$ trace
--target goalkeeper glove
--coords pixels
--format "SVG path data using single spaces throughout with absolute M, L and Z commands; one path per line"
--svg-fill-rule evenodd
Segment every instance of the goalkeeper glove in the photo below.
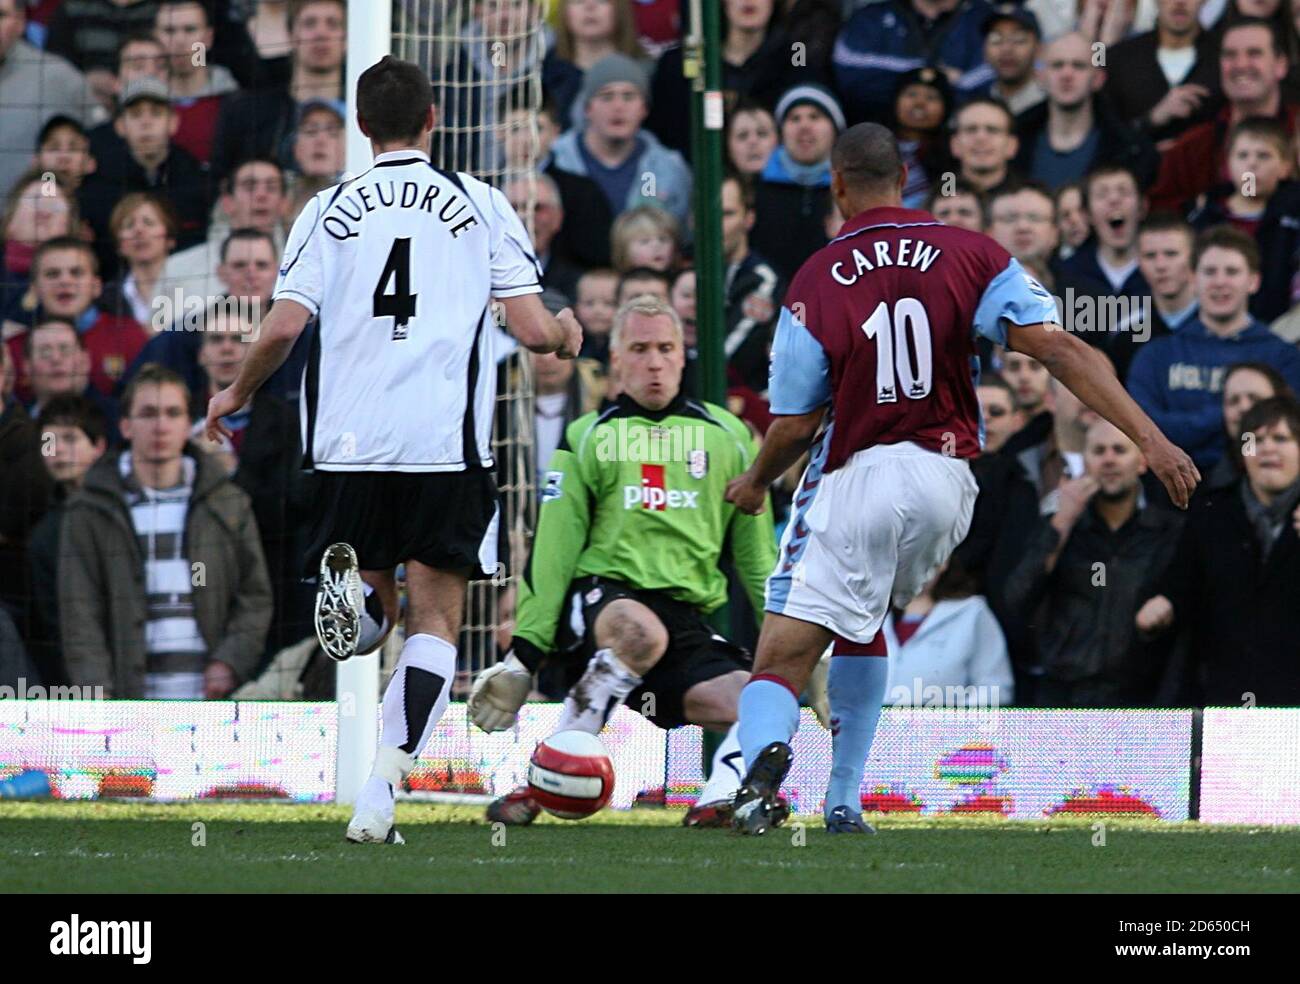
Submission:
M 482 671 L 475 680 L 468 702 L 469 717 L 480 729 L 488 733 L 509 729 L 516 723 L 519 709 L 532 689 L 532 674 L 515 655 L 512 649 L 502 661 Z

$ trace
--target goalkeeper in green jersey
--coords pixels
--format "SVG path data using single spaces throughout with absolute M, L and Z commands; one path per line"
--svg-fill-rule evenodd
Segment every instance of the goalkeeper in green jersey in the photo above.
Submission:
M 514 639 L 507 658 L 477 676 L 469 702 L 471 720 L 488 733 L 512 727 L 532 686 L 532 675 L 545 660 L 561 660 L 571 682 L 557 729 L 598 733 L 621 701 L 665 730 L 692 723 L 725 734 L 708 782 L 686 820 L 688 826 L 726 825 L 741 772 L 735 729 L 738 696 L 749 676 L 750 655 L 712 630 L 705 617 L 725 603 L 728 583 L 718 564 L 726 552 L 757 613 L 764 610 L 764 585 L 776 562 L 776 545 L 770 509 L 756 516 L 741 512 L 723 499 L 727 483 L 750 467 L 758 447 L 746 424 L 721 407 L 684 398 L 680 389 L 685 357 L 681 322 L 671 307 L 658 298 L 643 295 L 626 303 L 616 314 L 611 336 L 611 361 L 623 392 L 614 405 L 571 422 L 545 473 L 536 539 L 519 591 Z M 530 823 L 540 811 L 525 787 L 495 801 L 487 810 L 490 820 L 517 824 Z

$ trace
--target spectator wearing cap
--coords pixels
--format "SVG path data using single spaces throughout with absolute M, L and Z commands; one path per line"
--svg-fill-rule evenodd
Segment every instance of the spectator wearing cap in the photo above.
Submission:
M 1016 3 L 1002 3 L 994 7 L 981 26 L 984 42 L 984 58 L 996 76 L 983 93 L 999 99 L 1017 116 L 1042 102 L 1047 94 L 1035 78 L 1035 68 L 1042 36 L 1038 21 L 1033 12 Z
M 750 238 L 751 247 L 770 262 L 782 279 L 788 283 L 805 259 L 827 242 L 824 219 L 828 209 L 830 181 L 830 155 L 836 136 L 845 128 L 845 117 L 836 98 L 825 87 L 804 83 L 785 92 L 775 110 L 781 140 L 760 175 L 755 188 L 755 223 Z
M 114 108 L 130 83 L 141 78 L 166 79 L 168 62 L 166 51 L 159 40 L 151 32 L 128 35 L 118 46 L 116 58 L 116 74 L 113 81 L 112 96 Z M 88 130 L 91 153 L 97 158 L 104 156 L 111 148 L 121 148 L 123 138 L 116 132 L 115 119 L 109 118 Z
M 1124 122 L 1099 93 L 1105 76 L 1093 61 L 1092 43 L 1079 33 L 1069 33 L 1045 45 L 1043 51 L 1043 73 L 1048 99 L 1021 115 L 1016 122 L 1019 146 L 1015 168 L 1052 189 L 1080 179 L 1098 164 L 1121 164 L 1134 172 L 1143 188 L 1153 179 L 1160 160 L 1150 139 Z
M 866 120 L 888 124 L 892 115 L 891 101 L 900 74 L 928 64 L 937 65 L 947 74 L 959 96 L 972 94 L 987 86 L 995 75 L 984 59 L 981 29 L 991 7 L 983 0 L 885 0 L 859 8 L 849 19 L 837 37 L 833 55 L 833 68 L 836 85 L 846 100 L 847 117 L 854 123 Z
M 900 76 L 895 101 L 895 128 L 900 153 L 907 167 L 907 183 L 903 190 L 903 205 L 907 208 L 918 208 L 922 206 L 932 186 L 948 165 L 943 138 L 946 121 L 952 105 L 952 92 L 946 76 L 936 68 L 922 67 Z
M 23 39 L 27 16 L 25 0 L 0 0 L 0 131 L 4 136 L 0 149 L 0 193 L 5 195 L 28 166 L 30 152 L 47 120 L 58 115 L 66 115 L 86 125 L 97 122 L 106 115 L 84 75 L 61 58 L 41 50 Z
M 691 209 L 691 172 L 681 155 L 663 146 L 657 138 L 642 126 L 648 113 L 649 88 L 646 76 L 638 62 L 616 53 L 603 58 L 587 70 L 579 97 L 584 110 L 584 127 L 563 133 L 552 145 L 553 164 L 561 170 L 593 179 L 600 187 L 614 215 L 639 204 L 655 204 L 671 213 L 685 226 Z
M 589 3 L 584 0 L 561 0 L 552 8 L 558 8 L 554 42 L 545 55 L 541 68 L 543 90 L 553 102 L 552 110 L 560 133 L 572 127 L 582 128 L 583 108 L 578 100 L 586 71 L 609 54 L 620 54 L 638 61 L 645 60 L 648 56 L 638 40 L 632 4 L 618 3 Z M 669 103 L 680 107 L 687 104 L 679 98 L 677 103 Z
M 209 5 L 198 0 L 164 0 L 158 7 L 154 25 L 155 34 L 166 51 L 168 62 L 168 80 L 173 106 L 179 120 L 174 142 L 206 166 L 210 161 L 218 116 L 223 96 L 238 90 L 238 85 L 232 73 L 224 65 L 210 64 L 207 58 L 196 58 L 196 49 L 206 52 L 212 49 L 215 33 L 210 19 Z
M 285 85 L 268 85 L 253 91 L 235 92 L 224 97 L 217 122 L 210 167 L 214 178 L 223 179 L 239 162 L 253 156 L 269 157 L 287 163 L 295 129 L 299 125 L 302 106 L 314 99 L 331 100 L 344 112 L 344 58 L 346 51 L 346 12 L 343 0 L 307 0 L 290 6 L 291 76 Z
M 1292 137 L 1296 131 L 1297 106 L 1287 101 L 1282 86 L 1288 67 L 1284 44 L 1274 24 L 1260 18 L 1246 17 L 1226 27 L 1221 34 L 1218 64 L 1222 92 L 1226 102 L 1214 118 L 1186 129 L 1162 155 L 1158 176 L 1148 192 L 1151 208 L 1177 210 L 1218 183 L 1230 180 L 1227 164 L 1228 132 L 1234 125 L 1251 116 L 1274 117 Z
M 293 139 L 289 172 L 286 176 L 288 189 L 284 223 L 289 228 L 316 195 L 341 181 L 346 160 L 345 121 L 333 102 L 319 100 L 305 105 Z
M 79 194 L 83 214 L 93 229 L 101 268 L 106 274 L 115 273 L 119 264 L 109 220 L 118 201 L 130 192 L 155 192 L 168 198 L 178 217 L 177 247 L 186 248 L 204 239 L 209 219 L 206 176 L 197 160 L 173 142 L 180 120 L 172 108 L 166 84 L 159 79 L 147 77 L 134 80 L 124 90 L 114 126 L 123 143 L 103 153 L 97 171 L 85 180 Z
M 1158 0 L 1155 29 L 1124 40 L 1108 50 L 1107 79 L 1103 92 L 1121 118 L 1145 130 L 1157 144 L 1177 137 L 1190 126 L 1208 119 L 1217 107 L 1220 91 L 1216 34 L 1202 28 L 1197 15 L 1203 0 Z
M 282 250 L 286 235 L 285 224 L 287 204 L 285 175 L 278 163 L 270 158 L 253 158 L 239 164 L 222 182 L 217 212 L 204 241 L 187 249 L 176 252 L 167 258 L 162 277 L 170 291 L 180 288 L 185 296 L 211 297 L 224 292 L 218 273 L 224 243 L 233 229 L 255 229 L 272 237 L 277 255 Z

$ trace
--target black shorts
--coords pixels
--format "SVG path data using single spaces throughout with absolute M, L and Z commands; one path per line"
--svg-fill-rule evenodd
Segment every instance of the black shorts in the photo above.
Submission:
M 597 648 L 594 626 L 601 609 L 615 599 L 628 598 L 646 605 L 662 622 L 668 634 L 668 646 L 663 656 L 625 700 L 625 704 L 662 729 L 671 729 L 690 723 L 685 716 L 684 702 L 686 693 L 697 684 L 739 670 L 748 671 L 752 664 L 752 654 L 716 633 L 696 608 L 659 592 L 634 589 L 622 583 L 589 576 L 573 582 L 562 617 L 557 646 L 566 662 L 565 689 L 577 682 Z
M 317 577 L 322 553 L 331 543 L 346 542 L 355 550 L 361 570 L 390 570 L 407 561 L 416 561 L 441 570 L 468 570 L 472 578 L 493 576 L 497 572 L 498 532 L 498 495 L 493 472 L 480 469 L 470 471 L 429 473 L 316 471 L 317 491 L 308 537 L 309 547 L 304 561 L 305 577 Z

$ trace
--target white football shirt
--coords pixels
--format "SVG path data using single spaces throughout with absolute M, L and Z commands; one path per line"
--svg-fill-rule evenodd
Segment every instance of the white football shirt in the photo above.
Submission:
M 465 174 L 441 172 L 420 151 L 406 150 L 379 154 L 369 171 L 317 194 L 293 223 L 272 298 L 294 300 L 317 316 L 300 398 L 305 467 L 331 471 L 445 472 L 492 465 L 490 440 L 497 381 L 489 299 L 541 292 L 540 269 L 520 221 L 502 192 Z

